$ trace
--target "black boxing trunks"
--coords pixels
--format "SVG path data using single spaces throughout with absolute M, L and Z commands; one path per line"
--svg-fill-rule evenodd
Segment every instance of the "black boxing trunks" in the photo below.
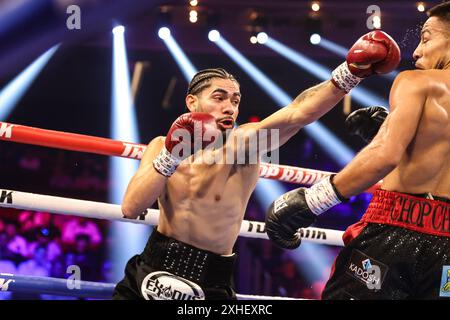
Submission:
M 125 277 L 116 285 L 113 295 L 113 300 L 215 300 L 235 300 L 236 296 L 232 284 L 234 265 L 237 255 L 223 256 L 197 248 L 164 235 L 155 230 L 150 237 L 143 252 L 131 258 L 128 262 L 125 269 Z
M 343 235 L 345 246 L 337 257 L 333 266 L 330 277 L 322 294 L 322 299 L 433 299 L 450 298 L 450 200 L 428 195 L 413 195 L 377 189 L 366 212 L 359 222 L 349 227 Z

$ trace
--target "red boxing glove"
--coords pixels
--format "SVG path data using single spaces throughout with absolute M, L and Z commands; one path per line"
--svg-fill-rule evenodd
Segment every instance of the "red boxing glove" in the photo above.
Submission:
M 384 32 L 379 30 L 375 30 L 364 35 L 352 46 L 348 53 L 346 61 L 334 70 L 332 74 L 332 82 L 339 88 L 348 92 L 366 77 L 375 74 L 384 74 L 393 71 L 399 64 L 401 57 L 400 49 L 394 39 Z
M 214 142 L 220 131 L 217 127 L 215 117 L 207 113 L 195 112 L 183 114 L 176 119 L 167 133 L 164 146 L 160 153 L 153 162 L 154 168 L 162 175 L 169 177 L 174 173 L 181 161 L 197 151 L 205 148 L 209 145 Z

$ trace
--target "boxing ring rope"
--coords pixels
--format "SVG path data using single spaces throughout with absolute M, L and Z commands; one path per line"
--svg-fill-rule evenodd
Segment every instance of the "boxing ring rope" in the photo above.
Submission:
M 104 138 L 78 134 L 56 131 L 0 122 L 0 140 L 62 149 L 135 159 L 141 159 L 147 145 L 120 141 Z M 120 205 L 52 196 L 0 189 L 0 207 L 38 211 L 92 218 L 130 222 L 151 225 L 157 225 L 160 210 L 148 209 L 135 220 L 123 218 Z M 115 285 L 110 283 L 101 283 L 85 281 L 79 281 L 80 289 L 70 289 L 66 279 L 5 274 L 0 274 L 0 290 L 5 291 L 26 292 L 106 299 L 110 299 Z M 303 168 L 265 163 L 260 163 L 260 177 L 275 180 L 306 185 L 311 185 L 333 173 Z M 343 246 L 342 236 L 344 231 L 317 228 L 299 229 L 299 235 L 306 241 L 330 245 Z M 243 220 L 239 235 L 245 237 L 267 239 L 264 222 Z M 238 300 L 306 300 L 292 298 L 237 294 Z M 366 191 L 371 193 L 380 186 L 380 182 Z
M 115 285 L 114 283 L 109 283 L 93 282 L 80 280 L 36 276 L 17 275 L 4 273 L 0 273 L 0 290 L 21 293 L 27 293 L 46 294 L 64 296 L 70 296 L 82 298 L 105 299 L 111 299 Z M 309 300 L 307 299 L 289 298 L 285 297 L 269 296 L 252 295 L 236 294 L 238 300 Z
M 123 217 L 120 205 L 52 196 L 0 189 L 0 207 L 12 208 L 25 210 L 42 211 L 52 213 L 108 220 L 114 220 L 151 225 L 157 225 L 159 216 L 159 210 L 153 209 L 148 209 L 136 219 L 128 219 Z M 311 228 L 299 229 L 299 235 L 306 241 L 323 244 L 339 246 L 343 246 L 342 236 L 344 231 L 309 227 Z M 268 239 L 265 229 L 265 223 L 256 221 L 243 220 L 239 235 L 244 237 Z
M 2 291 L 6 291 L 22 293 L 27 293 L 46 294 L 66 296 L 74 296 L 84 298 L 111 299 L 115 285 L 112 283 L 105 283 L 85 281 L 70 279 L 65 279 L 35 276 L 17 275 L 4 273 L 0 273 L 0 286 Z
M 0 140 L 55 148 L 67 150 L 85 152 L 98 154 L 136 159 L 141 159 L 146 147 L 146 145 L 91 136 L 37 128 L 7 123 L 5 122 L 0 122 Z M 306 185 L 311 185 L 333 173 L 324 171 L 281 165 L 264 163 L 260 163 L 260 177 L 275 180 Z M 372 193 L 380 184 L 378 183 L 366 191 Z

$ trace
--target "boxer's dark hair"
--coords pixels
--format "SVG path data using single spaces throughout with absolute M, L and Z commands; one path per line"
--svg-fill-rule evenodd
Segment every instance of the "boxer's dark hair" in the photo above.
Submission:
M 440 4 L 433 7 L 427 11 L 428 18 L 429 17 L 437 17 L 442 20 L 448 23 L 450 23 L 450 1 L 446 1 L 446 2 Z
M 197 95 L 198 94 L 210 85 L 210 83 L 213 78 L 228 79 L 235 81 L 239 86 L 239 82 L 235 78 L 235 77 L 222 68 L 211 68 L 209 69 L 205 69 L 200 71 L 195 74 L 190 83 L 188 87 L 187 94 Z

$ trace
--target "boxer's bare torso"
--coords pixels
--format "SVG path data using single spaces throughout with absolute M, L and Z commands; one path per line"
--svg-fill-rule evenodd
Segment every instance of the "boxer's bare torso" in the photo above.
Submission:
M 259 177 L 259 157 L 269 150 L 273 150 L 282 145 L 302 127 L 329 111 L 345 95 L 345 91 L 339 89 L 329 80 L 301 93 L 291 104 L 279 110 L 260 122 L 244 124 L 232 130 L 233 134 L 229 136 L 223 146 L 216 146 L 214 150 L 206 150 L 201 157 L 197 153 L 182 161 L 173 175 L 167 178 L 156 171 L 153 164 L 165 143 L 165 137 L 157 137 L 150 142 L 143 156 L 139 169 L 130 182 L 121 207 L 125 217 L 135 218 L 157 200 L 161 212 L 158 225 L 158 231 L 165 235 L 199 248 L 223 255 L 231 254 L 241 226 L 247 204 Z M 200 96 L 202 107 L 194 110 L 213 114 L 217 120 L 225 115 L 237 117 L 238 103 L 230 104 L 239 93 L 239 87 L 232 80 L 213 79 L 210 85 Z M 244 161 L 239 161 L 240 148 L 236 142 L 240 139 L 246 139 L 257 133 L 261 133 L 263 129 L 267 131 L 267 144 L 261 142 L 265 140 L 259 138 L 255 148 L 249 147 L 244 153 L 251 150 Z M 277 130 L 279 139 L 272 140 L 272 130 Z M 235 156 L 229 159 L 228 151 Z M 216 156 L 226 154 L 222 158 Z M 220 160 L 210 161 L 211 158 Z
M 450 198 L 450 70 L 417 70 L 412 72 L 417 73 L 416 85 L 424 87 L 425 98 L 422 112 L 414 138 L 407 148 L 398 166 L 384 178 L 382 188 L 388 190 L 409 193 L 430 193 L 434 195 Z M 395 94 L 395 87 L 392 92 Z
M 259 164 L 253 164 L 248 165 L 219 163 L 206 164 L 200 156 L 192 162 L 188 159 L 181 164 L 174 175 L 169 178 L 163 192 L 158 199 L 159 208 L 161 213 L 158 228 L 161 233 L 199 248 L 225 255 L 232 253 L 233 246 L 237 238 L 248 202 L 259 176 Z M 204 157 L 211 157 L 213 152 L 221 152 L 221 150 L 209 151 L 205 152 Z M 159 149 L 163 144 L 163 138 L 159 138 Z

